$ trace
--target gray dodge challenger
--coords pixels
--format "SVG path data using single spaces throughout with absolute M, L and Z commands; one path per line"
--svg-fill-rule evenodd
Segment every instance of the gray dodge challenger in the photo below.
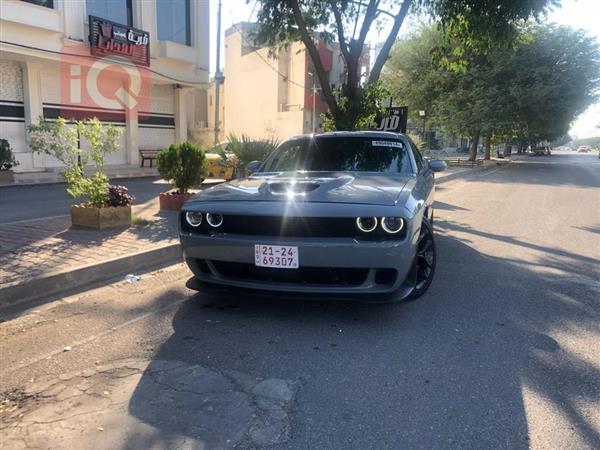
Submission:
M 180 215 L 180 238 L 185 260 L 196 278 L 190 287 L 218 285 L 271 291 L 324 294 L 358 294 L 365 299 L 381 297 L 397 299 L 418 298 L 431 284 L 436 264 L 436 253 L 432 225 L 433 218 L 434 172 L 446 169 L 444 161 L 427 161 L 408 137 L 398 133 L 366 132 L 335 132 L 295 137 L 285 141 L 263 161 L 248 164 L 252 174 L 247 178 L 224 183 L 200 192 L 184 205 Z

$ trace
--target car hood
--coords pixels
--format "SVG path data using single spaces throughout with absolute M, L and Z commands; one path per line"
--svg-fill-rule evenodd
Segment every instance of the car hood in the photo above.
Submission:
M 292 198 L 296 201 L 384 205 L 389 206 L 395 205 L 398 198 L 409 180 L 415 178 L 410 175 L 344 172 L 301 172 L 297 173 L 263 173 L 254 175 L 248 178 L 221 184 L 205 190 L 195 195 L 190 202 L 219 201 L 287 201 Z

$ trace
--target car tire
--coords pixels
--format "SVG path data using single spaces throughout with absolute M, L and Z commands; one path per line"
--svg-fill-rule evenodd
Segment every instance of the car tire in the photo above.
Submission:
M 417 249 L 413 265 L 413 276 L 415 281 L 415 285 L 412 291 L 407 298 L 407 300 L 415 300 L 423 295 L 427 290 L 431 284 L 434 276 L 436 265 L 436 249 L 434 237 L 433 228 L 428 220 L 424 220 L 421 227 Z

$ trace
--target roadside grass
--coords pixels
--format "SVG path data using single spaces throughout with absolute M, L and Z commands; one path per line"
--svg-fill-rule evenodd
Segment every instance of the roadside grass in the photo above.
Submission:
M 154 222 L 151 220 L 145 219 L 134 215 L 132 218 L 132 226 L 139 227 L 145 227 L 150 225 Z

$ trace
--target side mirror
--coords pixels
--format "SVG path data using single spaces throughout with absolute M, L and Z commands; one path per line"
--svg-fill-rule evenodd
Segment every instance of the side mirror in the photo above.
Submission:
M 253 161 L 249 163 L 248 163 L 246 167 L 246 170 L 251 174 L 255 172 L 259 169 L 262 164 L 262 162 L 260 161 Z
M 429 166 L 432 171 L 436 172 L 440 172 L 446 170 L 447 166 L 447 164 L 442 160 L 433 160 L 429 161 Z

